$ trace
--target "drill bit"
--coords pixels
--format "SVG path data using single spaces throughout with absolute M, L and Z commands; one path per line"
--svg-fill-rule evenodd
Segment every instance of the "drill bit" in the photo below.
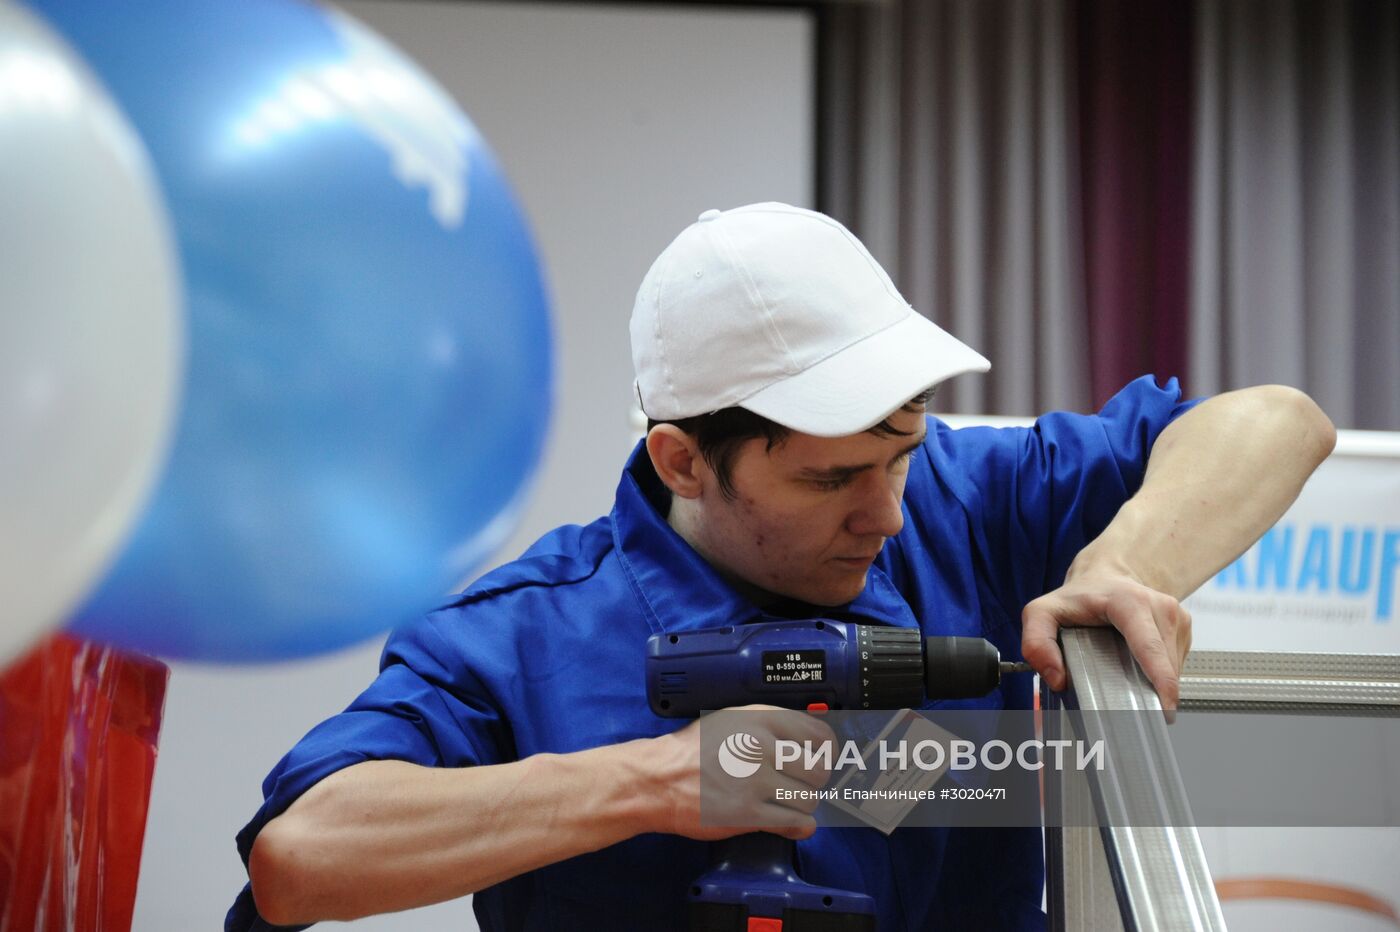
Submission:
M 1025 662 L 1013 662 L 1001 661 L 999 664 L 999 670 L 1001 677 L 1010 673 L 1031 672 L 1032 668 L 1031 665 Z

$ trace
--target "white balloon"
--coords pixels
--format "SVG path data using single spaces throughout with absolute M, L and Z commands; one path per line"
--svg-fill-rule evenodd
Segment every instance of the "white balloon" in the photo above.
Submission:
M 183 327 L 179 311 L 178 269 L 169 222 L 147 155 L 134 131 L 83 61 L 38 16 L 6 0 L 0 0 L 0 666 L 43 633 L 63 623 L 108 567 L 143 509 L 167 450 L 183 363 Z

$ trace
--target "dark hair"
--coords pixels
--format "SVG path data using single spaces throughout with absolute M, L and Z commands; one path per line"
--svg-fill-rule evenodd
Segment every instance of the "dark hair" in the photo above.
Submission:
M 741 407 L 729 407 L 711 413 L 673 420 L 660 421 L 648 419 L 647 433 L 660 424 L 670 424 L 695 437 L 702 457 L 714 472 L 723 495 L 732 500 L 737 494 L 732 483 L 733 460 L 740 446 L 749 440 L 760 437 L 766 440 L 765 452 L 769 452 L 787 439 L 792 430 Z M 898 430 L 886 418 L 865 431 L 878 436 L 912 436 L 911 432 Z M 929 388 L 905 402 L 900 410 L 913 411 L 927 404 L 933 398 L 936 388 Z

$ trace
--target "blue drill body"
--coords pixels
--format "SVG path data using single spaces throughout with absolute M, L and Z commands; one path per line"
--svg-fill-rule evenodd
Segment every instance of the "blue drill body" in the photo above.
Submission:
M 996 648 L 984 639 L 964 637 L 923 637 L 920 630 L 824 619 L 774 621 L 652 636 L 647 645 L 647 686 L 651 710 L 663 717 L 696 717 L 702 712 L 758 702 L 802 710 L 819 703 L 830 709 L 870 710 L 920 707 L 926 699 L 968 698 L 985 694 L 998 685 L 1002 672 L 1024 666 L 1001 663 Z
M 790 709 L 845 709 L 864 710 L 918 708 L 926 699 L 979 697 L 997 686 L 1002 672 L 1025 669 L 1024 664 L 1002 664 L 995 648 L 982 638 L 925 637 L 917 630 L 826 619 L 773 621 L 651 636 L 647 646 L 646 675 L 649 704 L 657 716 L 688 719 L 709 711 L 761 702 Z M 868 895 L 807 884 L 796 874 L 793 842 L 773 834 L 758 832 L 717 843 L 712 868 L 690 887 L 691 932 L 875 932 L 875 905 Z

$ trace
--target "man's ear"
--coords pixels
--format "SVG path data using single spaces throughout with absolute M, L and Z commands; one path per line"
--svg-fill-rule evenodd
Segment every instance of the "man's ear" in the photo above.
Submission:
M 660 424 L 651 429 L 646 438 L 646 447 L 657 475 L 673 494 L 688 499 L 699 498 L 703 487 L 703 474 L 707 467 L 698 449 L 698 445 L 693 437 L 671 424 Z

